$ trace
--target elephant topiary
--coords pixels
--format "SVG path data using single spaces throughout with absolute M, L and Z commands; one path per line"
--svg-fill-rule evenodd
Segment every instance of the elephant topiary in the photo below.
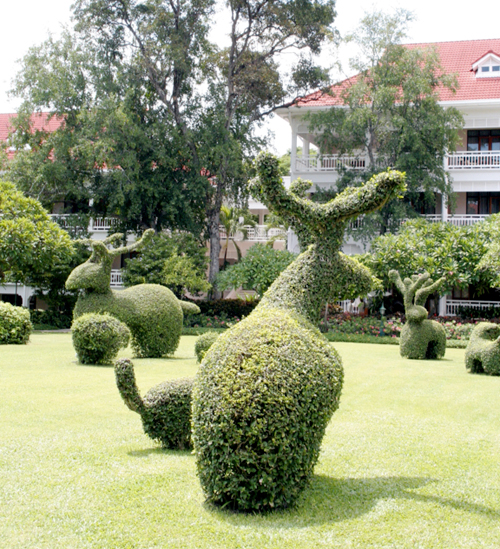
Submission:
M 122 238 L 122 234 L 114 234 L 103 241 L 85 240 L 92 248 L 92 254 L 90 258 L 71 272 L 66 282 L 66 288 L 72 290 L 84 290 L 77 301 L 73 314 L 75 319 L 86 313 L 110 314 L 128 326 L 132 336 L 132 347 L 137 357 L 160 357 L 173 353 L 177 348 L 181 334 L 184 313 L 200 313 L 199 308 L 194 304 L 179 300 L 168 288 L 155 284 L 141 284 L 122 290 L 110 290 L 111 269 L 114 257 L 139 249 L 153 236 L 154 230 L 148 229 L 141 239 L 133 244 L 115 249 L 108 249 L 107 245 Z
M 188 378 L 177 379 L 163 382 L 149 390 L 142 399 L 136 385 L 133 363 L 128 359 L 121 359 L 115 362 L 115 375 L 117 386 L 124 401 L 129 409 L 138 413 L 141 417 L 145 433 L 153 439 L 159 441 L 165 449 L 183 450 L 191 448 L 191 397 L 193 380 Z
M 311 477 L 326 427 L 333 413 L 338 407 L 343 378 L 341 358 L 315 326 L 325 302 L 366 293 L 372 288 L 373 279 L 368 269 L 339 252 L 347 223 L 351 218 L 378 208 L 404 188 L 404 177 L 401 173 L 388 171 L 373 178 L 362 188 L 347 189 L 327 204 L 315 204 L 300 196 L 306 185 L 298 183 L 288 191 L 283 187 L 276 158 L 262 153 L 256 161 L 257 178 L 253 185 L 254 196 L 266 204 L 271 211 L 296 226 L 300 224 L 307 228 L 312 243 L 273 283 L 257 307 L 249 316 L 217 338 L 203 359 L 193 387 L 193 441 L 199 479 L 209 502 L 240 511 L 264 511 L 293 505 Z
M 465 352 L 465 362 L 467 370 L 471 373 L 485 373 L 491 375 L 500 375 L 500 325 L 486 322 L 481 322 L 476 325 L 471 334 L 470 339 Z
M 406 320 L 400 335 L 400 355 L 410 359 L 439 359 L 444 356 L 446 348 L 446 334 L 444 329 L 438 322 L 427 319 L 429 313 L 424 307 L 427 297 L 437 289 L 446 278 L 442 277 L 434 283 L 430 279 L 430 275 L 426 272 L 421 275 L 413 275 L 411 279 L 406 277 L 403 282 L 397 270 L 390 270 L 389 277 L 403 295 Z

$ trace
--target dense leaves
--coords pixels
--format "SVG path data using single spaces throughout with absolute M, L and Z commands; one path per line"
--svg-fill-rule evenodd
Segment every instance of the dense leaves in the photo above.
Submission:
M 11 305 L 0 301 L 0 344 L 24 344 L 28 343 L 32 328 L 29 311 L 24 308 Z
M 485 373 L 491 375 L 500 375 L 500 346 L 499 342 L 500 332 L 500 325 L 486 322 L 481 322 L 476 325 L 471 335 L 465 354 L 465 363 L 467 370 L 471 373 Z

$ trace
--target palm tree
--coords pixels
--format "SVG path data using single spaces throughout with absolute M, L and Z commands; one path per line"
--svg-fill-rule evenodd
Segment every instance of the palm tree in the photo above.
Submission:
M 230 240 L 236 249 L 238 261 L 241 259 L 241 251 L 235 240 L 235 235 L 240 232 L 243 236 L 244 241 L 248 235 L 248 226 L 255 227 L 257 224 L 252 215 L 248 209 L 243 209 L 222 205 L 220 212 L 220 223 L 224 228 L 226 236 L 226 240 L 222 248 L 224 251 L 224 267 L 227 263 L 227 256 Z

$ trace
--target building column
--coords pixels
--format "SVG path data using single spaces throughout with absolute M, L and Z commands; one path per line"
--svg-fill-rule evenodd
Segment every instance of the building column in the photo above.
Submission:
M 446 195 L 444 193 L 442 194 L 441 195 L 441 210 L 442 208 L 441 217 L 441 221 L 443 222 L 447 222 L 448 218 L 448 203 Z
M 296 178 L 296 168 L 297 150 L 298 124 L 297 120 L 294 120 L 289 114 L 289 121 L 291 126 L 292 132 L 291 157 L 291 165 L 290 169 L 291 181 L 294 181 Z
M 447 297 L 445 294 L 444 296 L 440 296 L 439 301 L 438 312 L 439 316 L 446 316 L 446 311 Z

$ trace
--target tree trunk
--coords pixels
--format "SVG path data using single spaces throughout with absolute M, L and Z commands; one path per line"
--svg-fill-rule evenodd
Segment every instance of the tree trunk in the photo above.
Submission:
M 219 258 L 221 246 L 220 245 L 219 220 L 220 216 L 219 212 L 216 208 L 212 208 L 209 212 L 208 227 L 210 247 L 210 256 L 209 275 L 208 279 L 210 284 L 214 284 L 217 275 L 219 271 Z M 213 299 L 220 299 L 221 293 L 213 289 L 212 288 L 210 294 Z

